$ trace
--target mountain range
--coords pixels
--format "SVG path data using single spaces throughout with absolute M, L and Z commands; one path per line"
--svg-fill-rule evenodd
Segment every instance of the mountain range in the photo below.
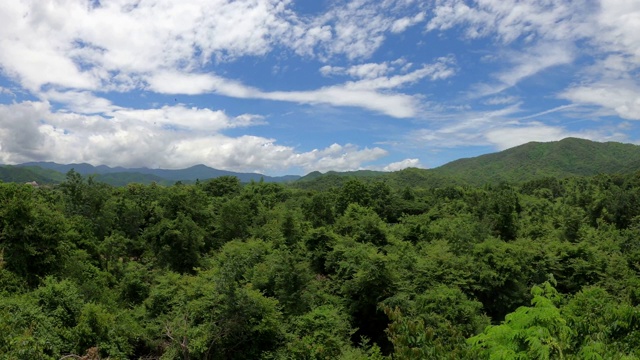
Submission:
M 348 172 L 312 172 L 303 177 L 292 175 L 275 177 L 254 173 L 241 173 L 215 169 L 202 165 L 198 165 L 178 170 L 97 166 L 84 163 L 78 164 L 59 164 L 51 162 L 31 162 L 18 165 L 10 165 L 0 166 L 0 180 L 7 182 L 20 182 L 35 181 L 39 183 L 53 184 L 64 181 L 66 173 L 71 169 L 85 176 L 93 175 L 95 180 L 118 186 L 133 182 L 149 184 L 153 182 L 169 185 L 179 181 L 188 183 L 223 176 L 236 176 L 243 182 L 257 181 L 274 182 L 287 182 L 301 188 L 323 188 L 338 185 L 350 178 L 385 180 L 393 186 L 401 187 L 408 186 L 433 187 L 449 185 L 480 185 L 489 183 L 526 181 L 544 177 L 553 177 L 588 176 L 603 173 L 627 173 L 640 170 L 640 146 L 614 142 L 601 143 L 583 139 L 567 138 L 560 141 L 550 142 L 532 142 L 499 152 L 476 157 L 457 160 L 433 169 L 410 168 L 394 172 L 385 172 L 365 170 Z
M 38 168 L 53 171 L 64 175 L 72 169 L 79 174 L 86 176 L 93 175 L 97 181 L 108 183 L 117 186 L 121 186 L 133 182 L 148 184 L 154 182 L 161 184 L 172 184 L 178 181 L 191 182 L 224 176 L 235 176 L 239 178 L 241 182 L 259 181 L 262 180 L 268 182 L 288 182 L 296 180 L 301 177 L 292 175 L 286 176 L 274 177 L 256 173 L 242 173 L 215 169 L 202 165 L 197 165 L 184 169 L 175 170 L 169 169 L 134 168 L 114 167 L 109 167 L 104 165 L 94 166 L 86 163 L 74 164 L 59 164 L 52 162 L 31 162 L 13 166 L 19 168 L 32 170 Z M 53 181 L 41 180 L 46 183 L 53 183 L 58 182 L 59 178 L 53 177 Z
M 484 184 L 506 182 L 517 183 L 547 177 L 564 178 L 574 176 L 590 176 L 599 174 L 630 173 L 640 170 L 640 146 L 616 142 L 598 142 L 575 138 L 567 138 L 554 142 L 531 142 L 502 151 L 471 158 L 460 159 L 432 169 L 422 169 L 410 168 L 390 173 L 365 171 L 343 172 L 330 172 L 323 174 L 313 172 L 296 181 L 294 185 L 303 188 L 314 188 L 323 189 L 339 185 L 350 178 L 371 179 L 382 179 L 398 189 L 406 186 L 417 187 L 439 187 L 449 185 L 469 185 L 480 186 Z

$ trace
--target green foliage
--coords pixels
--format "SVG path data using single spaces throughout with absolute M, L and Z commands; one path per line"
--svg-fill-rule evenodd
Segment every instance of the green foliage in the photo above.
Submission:
M 332 194 L 324 192 L 314 194 L 303 209 L 307 220 L 310 221 L 313 227 L 317 227 L 330 225 L 334 223 L 336 217 L 335 212 L 335 198 Z
M 240 181 L 237 177 L 231 176 L 220 176 L 222 177 L 215 178 L 205 181 L 202 185 L 203 189 L 209 196 L 214 197 L 226 197 L 233 196 L 239 194 L 242 188 L 241 187 Z
M 34 200 L 33 190 L 29 185 L 0 184 L 0 195 L 0 246 L 7 269 L 25 278 L 31 286 L 37 284 L 39 278 L 51 273 L 62 266 L 65 249 L 68 245 L 69 230 L 65 218 L 45 203 Z
M 41 307 L 33 300 L 25 296 L 0 297 L 0 353 L 0 359 L 59 359 L 61 354 L 72 349 L 72 344 L 66 339 L 57 334 L 59 329 L 55 323 Z
M 316 177 L 328 190 L 308 190 L 260 181 L 242 185 L 233 177 L 170 186 L 132 184 L 116 189 L 71 171 L 59 187 L 0 184 L 0 359 L 120 358 L 197 359 L 517 359 L 631 359 L 640 357 L 640 243 L 640 177 L 636 174 L 560 179 L 548 176 L 521 184 L 491 184 L 478 188 L 447 180 L 433 189 L 424 185 L 438 179 L 418 168 L 390 174 L 361 172 Z
M 547 359 L 564 358 L 568 339 L 571 333 L 571 329 L 555 304 L 559 301 L 559 293 L 547 282 L 540 287 L 534 286 L 532 290 L 532 307 L 520 307 L 513 313 L 508 315 L 501 325 L 487 327 L 483 333 L 469 339 L 469 343 L 480 358 L 495 359 Z
M 386 331 L 394 347 L 394 354 L 397 358 L 406 359 L 458 359 L 470 357 L 470 350 L 465 344 L 466 338 L 474 335 L 481 331 L 489 323 L 488 318 L 481 313 L 482 306 L 479 302 L 471 300 L 457 288 L 443 285 L 428 290 L 403 304 L 404 312 L 397 305 L 394 309 L 386 305 L 385 312 L 391 321 Z
M 350 203 L 342 216 L 336 221 L 335 228 L 337 233 L 354 239 L 363 243 L 370 243 L 378 246 L 382 246 L 386 245 L 388 241 L 385 225 L 378 215 L 372 209 L 364 207 L 354 203 Z
M 316 308 L 305 314 L 293 318 L 289 325 L 291 329 L 290 338 L 287 343 L 285 353 L 287 353 L 280 356 L 290 359 L 301 359 L 326 360 L 339 358 L 341 354 L 350 348 L 349 338 L 353 332 L 351 328 L 347 317 L 340 309 L 330 305 L 325 305 Z
M 233 198 L 223 203 L 219 209 L 216 224 L 216 236 L 219 240 L 220 244 L 236 239 L 246 239 L 249 235 L 249 228 L 253 222 L 253 218 L 257 213 L 257 209 L 252 209 L 252 204 L 239 198 Z
M 342 214 L 346 211 L 350 204 L 356 204 L 365 207 L 370 205 L 372 198 L 367 184 L 357 179 L 350 179 L 340 189 L 336 203 L 336 207 L 338 214 Z
M 204 246 L 204 231 L 189 217 L 182 213 L 178 213 L 177 217 L 173 220 L 164 219 L 152 227 L 148 228 L 145 232 L 144 236 L 154 252 L 157 259 L 160 263 L 170 267 L 173 270 L 179 272 L 192 272 L 200 263 L 201 251 Z
M 59 183 L 64 179 L 64 175 L 58 172 L 51 170 L 50 171 L 37 167 L 23 167 L 4 165 L 6 166 L 0 166 L 0 181 L 5 182 L 25 183 L 35 181 L 39 184 L 46 184 Z

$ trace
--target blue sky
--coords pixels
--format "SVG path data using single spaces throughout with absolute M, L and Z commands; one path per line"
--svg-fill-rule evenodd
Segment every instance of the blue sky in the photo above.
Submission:
M 201 163 L 219 169 L 275 175 L 304 174 L 313 171 L 369 169 L 391 171 L 411 166 L 429 168 L 463 157 L 498 151 L 532 141 L 554 141 L 570 136 L 602 141 L 640 142 L 640 2 L 631 0 L 436 0 L 432 1 L 390 0 L 369 1 L 221 0 L 25 0 L 7 2 L 0 13 L 0 163 L 11 164 L 39 161 L 133 167 L 182 168 Z

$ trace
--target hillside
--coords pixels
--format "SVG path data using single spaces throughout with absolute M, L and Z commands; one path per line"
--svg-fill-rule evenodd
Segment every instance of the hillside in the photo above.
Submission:
M 454 177 L 473 185 L 503 181 L 514 182 L 528 181 L 536 178 L 549 177 L 589 176 L 601 173 L 629 173 L 640 169 L 640 146 L 613 142 L 602 143 L 576 138 L 568 138 L 555 142 L 533 142 L 499 152 L 466 159 L 461 159 L 430 170 L 442 176 Z
M 324 174 L 314 172 L 302 178 L 295 183 L 297 187 L 320 190 L 342 185 L 347 179 L 356 178 L 363 180 L 383 180 L 398 188 L 408 186 L 425 188 L 452 185 L 482 185 L 487 183 L 512 182 L 521 182 L 546 177 L 564 178 L 574 176 L 588 176 L 603 173 L 628 173 L 640 170 L 640 146 L 613 142 L 602 143 L 576 138 L 567 138 L 557 142 L 532 142 L 499 152 L 476 157 L 457 160 L 433 169 L 418 169 L 412 168 L 390 173 L 378 172 L 331 172 Z
M 14 166 L 17 168 L 38 168 L 45 169 L 59 173 L 65 174 L 72 169 L 82 175 L 95 175 L 97 180 L 118 186 L 131 182 L 135 182 L 148 184 L 153 182 L 162 183 L 172 183 L 177 181 L 192 182 L 198 180 L 202 180 L 224 176 L 235 176 L 242 182 L 258 181 L 263 180 L 266 182 L 287 182 L 297 180 L 300 176 L 289 176 L 273 177 L 255 173 L 241 173 L 216 169 L 208 167 L 204 165 L 197 165 L 184 169 L 178 169 L 174 170 L 168 169 L 131 168 L 100 166 L 94 166 L 86 163 L 76 164 L 59 164 L 51 162 L 31 162 Z M 50 182 L 60 182 L 58 181 L 47 181 Z
M 573 176 L 588 176 L 603 173 L 628 173 L 640 170 L 640 146 L 613 142 L 602 143 L 576 138 L 567 138 L 557 142 L 532 142 L 499 152 L 476 157 L 457 160 L 433 169 L 420 169 L 412 168 L 390 173 L 386 172 L 365 170 L 345 172 L 313 172 L 303 177 L 295 176 L 272 177 L 255 173 L 239 173 L 215 169 L 202 165 L 198 165 L 179 170 L 93 166 L 89 164 L 59 164 L 48 162 L 37 162 L 11 166 L 0 167 L 0 180 L 7 182 L 19 182 L 36 181 L 40 183 L 58 183 L 64 180 L 64 174 L 72 169 L 83 175 L 94 175 L 96 180 L 117 186 L 133 182 L 148 184 L 154 182 L 161 184 L 171 184 L 177 181 L 191 182 L 224 176 L 236 176 L 243 182 L 259 181 L 292 183 L 295 188 L 322 190 L 343 185 L 348 179 L 357 178 L 364 181 L 383 180 L 394 188 L 415 187 L 427 188 L 454 185 L 480 185 L 505 181 L 510 182 L 520 182 L 546 177 L 563 178 Z
M 29 166 L 29 167 L 8 166 L 0 166 L 0 181 L 5 182 L 9 182 L 24 183 L 34 181 L 40 184 L 49 184 L 58 183 L 64 179 L 64 175 L 52 170 Z

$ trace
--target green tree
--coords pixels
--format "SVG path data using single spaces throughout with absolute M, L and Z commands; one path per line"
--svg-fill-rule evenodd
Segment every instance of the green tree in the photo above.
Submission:
M 71 230 L 62 215 L 42 202 L 35 201 L 33 197 L 33 189 L 26 185 L 2 184 L 0 191 L 0 224 L 1 228 L 0 237 L 0 247 L 7 269 L 23 277 L 33 286 L 38 282 L 38 278 L 52 273 L 63 265 L 70 243 L 69 239 Z
M 324 192 L 315 193 L 308 202 L 304 205 L 304 211 L 306 219 L 311 222 L 313 227 L 327 226 L 333 224 L 335 220 L 334 197 L 331 193 Z
M 465 342 L 466 338 L 481 332 L 483 328 L 489 324 L 489 319 L 481 313 L 482 304 L 476 301 L 469 300 L 465 294 L 455 287 L 440 285 L 421 294 L 403 304 L 404 312 L 398 307 L 385 306 L 385 312 L 391 321 L 386 331 L 388 336 L 394 347 L 393 357 L 401 359 L 460 359 L 469 357 L 469 349 Z
M 363 182 L 357 179 L 350 179 L 340 188 L 336 202 L 336 210 L 338 214 L 343 214 L 347 209 L 350 204 L 356 204 L 362 206 L 369 206 L 371 203 L 371 195 L 369 191 L 369 187 Z
M 520 307 L 513 313 L 508 315 L 502 324 L 487 327 L 483 333 L 469 339 L 469 343 L 480 358 L 493 359 L 561 359 L 566 357 L 565 353 L 571 333 L 571 329 L 556 305 L 560 299 L 558 292 L 547 282 L 540 287 L 534 286 L 531 292 L 533 296 L 532 307 Z
M 203 189 L 209 196 L 214 197 L 229 197 L 234 196 L 239 194 L 242 189 L 240 181 L 237 177 L 233 176 L 221 176 L 216 178 L 210 179 L 206 181 L 201 185 Z
M 373 244 L 377 246 L 385 246 L 388 242 L 388 237 L 385 224 L 379 216 L 372 209 L 364 207 L 354 203 L 350 203 L 343 215 L 336 221 L 335 228 L 337 233 L 354 239 L 359 242 Z
M 351 329 L 347 315 L 340 309 L 332 305 L 322 305 L 302 315 L 294 317 L 291 321 L 289 339 L 285 348 L 280 352 L 285 353 L 280 356 L 289 359 L 327 360 L 339 358 L 341 354 L 350 348 L 350 337 L 355 331 Z
M 201 252 L 204 246 L 204 232 L 191 218 L 184 214 L 180 213 L 174 220 L 169 220 L 165 219 L 146 231 L 144 235 L 147 240 L 151 245 L 159 264 L 166 264 L 173 270 L 181 273 L 190 272 L 200 264 Z

